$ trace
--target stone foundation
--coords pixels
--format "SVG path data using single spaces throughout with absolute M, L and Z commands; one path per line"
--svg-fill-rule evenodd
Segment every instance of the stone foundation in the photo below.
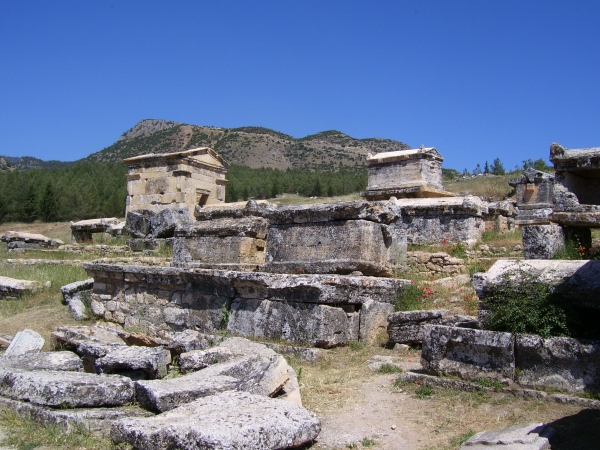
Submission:
M 351 341 L 373 342 L 381 331 L 386 331 L 387 317 L 393 310 L 393 305 L 407 280 L 333 275 L 298 275 L 227 271 L 203 269 L 126 266 L 99 264 L 85 264 L 84 268 L 94 280 L 91 308 L 96 316 L 121 324 L 127 329 L 141 329 L 151 334 L 160 336 L 172 331 L 191 329 L 207 332 L 222 330 L 245 336 L 254 336 L 324 347 L 343 345 Z

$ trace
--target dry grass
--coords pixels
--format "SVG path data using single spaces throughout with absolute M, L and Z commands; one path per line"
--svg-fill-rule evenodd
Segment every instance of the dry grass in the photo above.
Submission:
M 36 221 L 32 223 L 10 222 L 0 224 L 0 235 L 2 235 L 9 231 L 13 231 L 31 233 L 41 234 L 50 238 L 59 239 L 66 243 L 69 243 L 71 238 L 71 231 L 69 222 L 50 222 L 48 223 Z
M 354 193 L 343 196 L 325 197 L 305 197 L 294 194 L 284 194 L 280 195 L 275 199 L 269 199 L 270 202 L 283 206 L 290 205 L 308 204 L 325 203 L 344 202 L 348 201 L 363 200 L 358 193 Z
M 459 195 L 470 195 L 479 196 L 494 201 L 502 200 L 514 195 L 513 188 L 508 185 L 508 181 L 519 177 L 522 172 L 512 172 L 506 175 L 474 178 L 470 178 L 465 180 L 449 181 L 444 181 L 444 189 L 450 192 L 453 192 Z

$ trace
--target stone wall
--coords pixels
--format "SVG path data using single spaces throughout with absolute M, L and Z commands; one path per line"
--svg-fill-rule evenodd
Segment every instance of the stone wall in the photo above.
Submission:
M 333 275 L 302 275 L 270 274 L 258 272 L 239 272 L 215 270 L 86 264 L 85 269 L 94 280 L 91 308 L 96 316 L 121 324 L 127 329 L 141 329 L 155 335 L 191 328 L 207 332 L 224 329 L 235 334 L 328 347 L 346 344 L 350 341 L 373 342 L 378 334 L 387 327 L 387 317 L 393 310 L 393 305 L 407 280 Z
M 468 272 L 464 260 L 459 258 L 453 257 L 444 252 L 439 252 L 433 253 L 421 251 L 412 251 L 407 253 L 407 259 L 410 270 L 417 273 L 424 274 L 436 273 L 448 275 L 463 274 Z

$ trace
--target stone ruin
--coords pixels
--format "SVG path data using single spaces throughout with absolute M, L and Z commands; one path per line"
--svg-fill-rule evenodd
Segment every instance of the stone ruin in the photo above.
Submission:
M 422 146 L 418 149 L 412 149 L 379 153 L 374 155 L 369 154 L 367 159 L 368 169 L 368 187 L 361 195 L 368 200 L 381 200 L 388 199 L 393 196 L 397 198 L 416 198 L 451 197 L 456 195 L 443 190 L 441 169 L 443 158 L 435 148 L 426 148 Z
M 535 259 L 551 259 L 567 242 L 574 242 L 586 248 L 591 247 L 591 228 L 600 228 L 600 148 L 580 149 L 566 149 L 554 142 L 550 149 L 550 159 L 556 171 L 554 176 L 534 169 L 529 169 L 519 179 L 511 180 L 510 184 L 517 189 L 517 223 L 523 227 L 523 243 L 526 258 Z
M 191 330 L 172 334 L 166 339 L 155 339 L 102 326 L 58 327 L 52 336 L 64 350 L 52 352 L 41 352 L 45 340 L 33 330 L 24 330 L 16 335 L 0 359 L 0 410 L 9 410 L 19 416 L 32 419 L 40 423 L 64 428 L 67 432 L 77 427 L 110 436 L 115 443 L 127 443 L 138 449 L 220 449 L 224 448 L 269 449 L 297 448 L 312 442 L 320 432 L 320 422 L 316 416 L 303 408 L 297 376 L 284 357 L 265 346 L 242 338 L 207 335 Z M 165 378 L 174 357 L 178 357 L 182 377 Z
M 70 222 L 70 226 L 72 235 L 71 240 L 71 244 L 77 244 L 89 242 L 92 242 L 93 234 L 100 233 L 107 234 L 112 237 L 117 236 L 122 234 L 125 223 L 116 218 L 104 218 L 83 220 L 76 222 Z
M 53 239 L 40 234 L 22 232 L 8 231 L 0 238 L 2 241 L 7 243 L 8 251 L 23 251 L 27 249 L 49 249 L 56 248 L 65 243 L 58 239 Z
M 227 164 L 213 149 L 202 147 L 183 151 L 164 154 L 150 154 L 133 157 L 124 160 L 128 167 L 127 184 L 128 195 L 126 206 L 126 213 L 138 210 L 150 210 L 156 212 L 163 210 L 166 206 L 178 208 L 186 207 L 192 214 L 196 206 L 203 206 L 224 202 L 225 198 L 226 173 L 228 168 Z

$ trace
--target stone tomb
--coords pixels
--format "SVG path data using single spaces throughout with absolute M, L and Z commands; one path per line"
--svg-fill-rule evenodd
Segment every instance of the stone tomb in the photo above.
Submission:
M 361 195 L 369 200 L 379 200 L 388 199 L 393 196 L 399 198 L 447 197 L 455 194 L 443 190 L 442 181 L 442 164 L 443 158 L 435 148 L 425 148 L 421 145 L 421 148 L 379 153 L 374 155 L 370 154 L 367 159 L 368 167 L 368 187 Z
M 76 222 L 70 222 L 70 226 L 72 234 L 71 242 L 72 244 L 88 242 L 92 242 L 92 235 L 96 233 L 107 233 L 114 236 L 121 234 L 125 223 L 114 217 L 112 218 L 104 218 L 84 220 Z
M 143 209 L 158 212 L 166 207 L 187 207 L 192 214 L 196 205 L 202 206 L 223 202 L 225 198 L 225 186 L 227 182 L 225 178 L 228 167 L 227 163 L 213 150 L 205 147 L 185 151 L 163 154 L 152 154 L 133 157 L 124 160 L 128 167 L 127 184 L 128 194 L 126 208 L 126 212 Z
M 353 341 L 374 342 L 380 331 L 385 331 L 388 316 L 394 309 L 393 305 L 407 280 L 384 278 L 316 274 L 308 275 L 274 274 L 258 272 L 240 272 L 216 270 L 112 265 L 87 263 L 83 266 L 94 279 L 91 309 L 95 315 L 108 321 L 122 324 L 127 329 L 142 329 L 153 336 L 191 328 L 206 332 L 224 329 L 233 334 L 308 344 L 319 347 L 333 347 Z

